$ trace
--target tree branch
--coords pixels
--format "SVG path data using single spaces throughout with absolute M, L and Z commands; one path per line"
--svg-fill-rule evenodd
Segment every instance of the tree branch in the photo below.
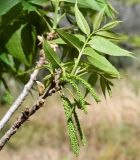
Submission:
M 15 101 L 13 104 L 1 120 L 0 123 L 0 132 L 2 129 L 9 120 L 14 113 L 20 106 L 24 100 L 26 96 L 27 96 L 33 85 L 39 72 L 39 70 L 37 69 L 35 70 L 34 70 L 32 74 L 31 73 L 30 78 L 26 85 L 25 85 L 23 90 L 19 96 Z M 45 57 L 43 53 L 42 52 L 41 50 L 40 52 L 40 57 L 36 67 L 40 67 L 44 65 L 45 63 Z
M 30 109 L 26 107 L 24 110 L 13 124 L 11 127 L 0 140 L 0 149 L 1 151 L 4 146 L 9 140 L 17 131 L 21 126 L 22 124 L 26 122 L 29 118 L 30 117 L 39 109 L 43 106 L 45 99 L 46 98 L 48 98 L 46 97 L 53 95 L 51 94 L 55 92 L 59 89 L 55 90 L 53 85 L 51 85 L 47 91 L 41 96 L 38 99 L 33 105 L 31 108 L 32 109 Z

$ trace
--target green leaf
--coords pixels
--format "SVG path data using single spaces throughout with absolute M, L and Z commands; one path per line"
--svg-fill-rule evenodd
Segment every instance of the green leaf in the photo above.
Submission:
M 58 44 L 62 45 L 63 44 L 67 44 L 61 39 L 63 38 L 58 38 L 56 39 L 55 39 L 51 41 L 49 41 L 53 44 Z
M 22 39 L 21 34 L 22 30 L 25 25 L 23 25 L 17 30 L 16 31 L 10 38 L 6 44 L 6 48 L 11 55 L 22 62 L 23 63 L 27 65 L 29 65 L 29 63 L 26 56 L 25 56 L 22 45 Z
M 61 39 L 63 38 L 59 38 L 55 39 L 51 41 L 49 41 L 53 44 L 58 44 L 62 45 L 67 44 Z M 74 34 L 74 36 L 78 38 L 81 42 L 85 42 L 85 37 L 82 35 L 78 34 Z
M 45 18 L 37 11 L 32 11 L 31 13 L 30 11 L 28 15 L 27 13 L 26 19 L 27 23 L 28 23 L 33 26 L 35 27 L 37 34 L 37 35 L 41 35 L 47 30 L 47 26 Z
M 108 93 L 110 97 L 112 96 L 112 92 L 111 87 L 113 86 L 112 82 L 111 82 L 107 80 L 107 85 L 106 83 Z
M 88 8 L 99 11 L 100 10 L 100 6 L 98 4 L 95 0 L 77 0 L 78 5 L 79 7 Z M 75 4 L 76 1 L 74 0 L 61 0 L 61 1 L 73 3 Z
M 47 0 L 30 0 L 28 1 L 34 4 L 42 6 L 44 5 L 49 1 Z
M 96 32 L 95 35 L 98 35 L 109 39 L 116 40 L 123 40 L 124 38 L 122 35 L 114 33 L 115 32 L 107 31 L 101 31 L 103 30 Z
M 90 29 L 88 24 L 86 20 L 78 8 L 77 3 L 75 5 L 75 13 L 76 21 L 78 25 L 81 30 L 82 31 L 87 35 L 91 34 L 90 33 Z
M 102 91 L 106 99 L 106 90 L 107 90 L 110 97 L 112 96 L 111 88 L 113 85 L 113 83 L 107 79 L 103 78 L 105 77 L 100 77 L 100 83 Z
M 15 72 L 15 67 L 14 69 L 13 64 L 12 62 L 9 58 L 7 53 L 0 53 L 0 60 L 4 62 L 6 64 L 11 67 L 11 70 L 12 68 Z
M 116 13 L 116 9 L 115 11 L 112 6 L 109 4 L 107 0 L 98 0 L 98 5 L 102 8 L 104 8 L 106 5 L 106 9 L 105 12 L 107 16 L 113 19 L 115 18 L 114 12 L 115 13 Z
M 109 55 L 116 56 L 124 56 L 135 57 L 129 53 L 132 53 L 128 51 L 123 49 L 112 43 L 112 42 L 105 38 L 97 36 L 93 36 L 91 40 L 89 41 L 89 45 L 94 49 L 98 51 Z
M 20 0 L 0 0 L 0 16 L 4 15 L 5 14 L 12 8 L 16 5 L 22 1 Z
M 98 75 L 95 73 L 93 74 L 91 74 L 88 79 L 88 83 L 92 86 L 94 87 L 98 79 Z M 84 98 L 85 97 L 86 97 L 89 92 L 87 88 L 86 90 Z
M 84 43 L 86 39 L 85 38 L 83 35 L 79 34 L 74 34 L 80 41 Z
M 91 74 L 88 79 L 88 83 L 92 85 L 90 86 L 95 86 L 96 83 L 98 79 L 98 75 L 95 73 L 93 74 Z
M 94 30 L 95 30 L 99 29 L 103 19 L 104 14 L 106 7 L 106 5 L 96 16 L 94 20 L 93 25 Z
M 118 12 L 108 1 L 108 6 L 109 10 L 112 10 L 110 11 L 116 14 L 118 14 Z
M 102 77 L 100 77 L 100 84 L 102 91 L 104 95 L 105 98 L 106 96 L 106 90 L 107 86 L 106 88 L 106 82 L 104 78 Z
M 53 69 L 61 67 L 61 63 L 60 65 L 61 62 L 56 52 L 50 47 L 49 43 L 45 40 L 44 41 L 44 49 L 46 56 L 47 59 L 51 64 L 53 68 Z
M 37 11 L 37 7 L 33 6 L 31 3 L 24 1 L 22 1 L 23 10 L 27 10 L 29 12 L 33 11 Z
M 71 34 L 59 29 L 60 30 L 56 29 L 56 31 L 59 35 L 64 41 L 65 43 L 73 47 L 79 49 L 77 50 L 81 50 L 83 45 L 83 43 L 75 36 Z
M 84 54 L 88 56 L 87 58 L 90 63 L 97 68 L 103 71 L 108 74 L 109 74 L 114 77 L 118 77 L 118 78 L 120 77 L 119 73 L 113 65 L 104 57 L 99 54 L 91 48 L 87 47 L 86 49 L 85 47 Z
M 13 7 L 7 12 L 5 13 L 7 14 L 2 15 L 0 18 L 0 22 L 1 28 L 3 26 L 7 26 L 8 25 L 18 17 L 18 15 L 20 15 L 22 11 L 22 6 L 19 2 L 19 4 Z
M 25 25 L 27 26 L 23 27 L 21 34 L 22 42 L 22 46 L 24 53 L 28 59 L 28 60 L 30 64 L 31 65 L 34 59 L 35 53 L 36 37 L 36 32 L 33 26 L 32 28 L 30 25 Z
M 118 24 L 122 22 L 123 21 L 115 21 L 111 22 L 102 27 L 102 29 L 107 30 L 109 30 L 116 27 Z

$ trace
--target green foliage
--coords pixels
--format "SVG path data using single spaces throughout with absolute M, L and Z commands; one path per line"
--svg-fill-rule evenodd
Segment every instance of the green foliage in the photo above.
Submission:
M 24 47 L 23 45 L 25 45 L 25 42 L 21 41 L 23 40 L 22 37 L 22 32 L 25 26 L 24 25 L 22 26 L 16 31 L 15 32 L 11 37 L 8 42 L 7 42 L 5 46 L 9 53 L 14 57 L 18 59 L 23 63 L 26 65 L 30 65 L 29 64 L 28 58 L 30 57 L 27 57 L 26 59 L 26 55 L 24 53 L 23 48 L 24 50 L 23 46 Z M 31 54 L 27 52 L 26 51 L 27 56 L 28 56 Z M 25 33 L 26 35 L 26 32 Z
M 99 29 L 102 22 L 103 18 L 105 12 L 106 6 L 96 15 L 93 25 L 93 29 L 95 30 Z
M 84 54 L 88 56 L 88 58 L 87 56 L 88 60 L 92 65 L 108 74 L 109 74 L 114 77 L 119 77 L 119 73 L 113 65 L 103 56 L 99 54 L 94 50 L 91 48 L 87 47 L 86 49 L 85 47 Z
M 105 30 L 109 30 L 116 27 L 121 21 L 115 21 L 111 22 L 107 24 L 102 28 Z
M 50 47 L 49 43 L 45 40 L 44 40 L 43 44 L 44 42 L 44 50 L 46 54 L 46 57 L 52 66 L 54 68 L 52 69 L 56 69 L 60 67 L 61 66 L 59 57 L 58 56 L 56 52 Z
M 81 13 L 78 8 L 77 3 L 75 5 L 75 13 L 76 21 L 78 25 L 78 26 L 81 30 L 82 31 L 87 35 L 91 34 L 90 33 L 90 29 L 88 24 L 84 17 Z
M 26 77 L 22 75 L 29 73 L 35 69 L 34 67 L 38 56 L 38 52 L 43 49 L 45 53 L 48 64 L 42 67 L 50 71 L 47 75 L 44 75 L 45 85 L 46 89 L 50 85 L 55 83 L 61 87 L 61 96 L 63 103 L 66 116 L 69 134 L 73 151 L 77 156 L 79 153 L 79 145 L 75 128 L 76 125 L 82 142 L 85 143 L 85 138 L 79 122 L 77 112 L 76 114 L 76 109 L 80 109 L 87 113 L 87 107 L 88 103 L 85 99 L 86 96 L 89 92 L 98 103 L 100 99 L 95 90 L 93 89 L 99 78 L 100 82 L 100 86 L 104 95 L 106 95 L 106 90 L 111 96 L 111 87 L 113 86 L 111 79 L 116 78 L 120 78 L 120 75 L 117 69 L 106 59 L 105 55 L 114 56 L 124 56 L 133 57 L 132 53 L 119 47 L 116 42 L 118 42 L 122 37 L 111 30 L 121 22 L 115 19 L 116 10 L 105 0 L 76 0 L 78 1 L 72 0 L 12 0 L 9 2 L 2 0 L 0 7 L 0 76 L 0 82 L 4 85 L 7 91 L 6 82 L 3 78 L 5 72 L 9 74 L 24 83 L 26 82 Z M 79 84 L 86 89 L 85 97 L 80 88 L 79 90 Z M 37 39 L 37 37 L 42 37 L 43 41 L 40 43 Z M 64 88 L 68 90 L 70 94 L 68 95 L 64 92 Z M 72 95 L 72 101 L 67 100 L 69 95 Z M 71 85 L 75 92 L 73 94 L 70 87 Z M 60 76 L 56 74 L 59 70 L 61 70 Z M 75 120 L 75 125 L 72 119 L 72 115 Z
M 56 31 L 65 43 L 71 46 L 72 47 L 77 48 L 79 50 L 83 49 L 82 48 L 83 43 L 74 35 L 73 35 L 62 30 L 56 30 Z
M 99 11 L 101 7 L 99 6 L 98 2 L 97 2 L 94 0 L 85 0 L 87 1 L 83 0 L 77 0 L 79 6 L 83 8 L 87 8 Z M 62 1 L 74 3 L 75 5 L 75 0 L 62 0 Z
M 93 36 L 91 40 L 89 41 L 89 45 L 94 49 L 102 53 L 103 53 L 114 56 L 129 56 L 134 57 L 130 54 L 131 53 L 127 51 L 123 49 L 122 49 L 116 45 L 114 44 L 110 41 L 102 37 L 98 36 Z
M 20 0 L 12 0 L 8 2 L 7 0 L 1 0 L 0 11 L 0 16 L 4 15 L 5 14 L 12 8 L 16 5 L 22 1 Z

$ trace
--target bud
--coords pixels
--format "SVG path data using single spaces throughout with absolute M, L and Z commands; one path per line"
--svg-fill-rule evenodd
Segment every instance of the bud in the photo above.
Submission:
M 37 85 L 37 88 L 40 96 L 44 94 L 45 90 L 45 88 L 44 84 L 38 81 L 36 81 Z

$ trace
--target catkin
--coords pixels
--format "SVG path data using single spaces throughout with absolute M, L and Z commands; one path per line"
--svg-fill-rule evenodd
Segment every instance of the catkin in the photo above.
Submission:
M 79 154 L 79 150 L 80 150 L 77 136 L 76 131 L 73 120 L 72 121 L 72 117 L 69 118 L 69 117 L 71 110 L 71 103 L 67 97 L 63 96 L 61 96 L 61 97 L 63 104 L 66 117 L 67 120 L 68 118 L 67 123 L 68 131 L 70 139 L 72 149 L 74 153 L 78 156 Z
M 67 77 L 71 79 L 73 78 L 73 79 L 77 80 L 77 81 L 82 83 L 84 85 L 94 98 L 96 102 L 100 102 L 101 101 L 100 98 L 96 93 L 93 88 L 87 81 L 82 78 L 78 76 L 67 74 Z
M 74 113 L 75 124 L 76 122 L 77 129 L 79 133 L 80 138 L 83 145 L 86 145 L 86 138 L 81 127 L 78 116 L 75 110 L 74 109 L 73 115 Z
M 87 113 L 87 110 L 86 103 L 83 96 L 82 96 L 81 92 L 76 84 L 73 80 L 70 79 L 72 78 L 68 78 L 65 77 L 61 78 L 61 81 L 63 81 L 71 84 L 75 90 L 79 99 L 79 103 L 84 112 Z

